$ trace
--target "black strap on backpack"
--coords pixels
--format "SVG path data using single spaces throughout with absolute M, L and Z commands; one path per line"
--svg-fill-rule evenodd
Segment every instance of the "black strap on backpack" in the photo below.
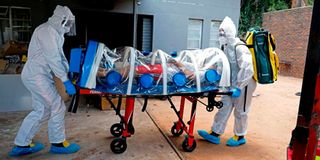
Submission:
M 237 46 L 241 45 L 248 46 L 244 43 L 246 42 L 240 41 L 242 42 L 238 42 L 235 46 L 235 53 L 237 59 L 237 57 L 236 50 Z

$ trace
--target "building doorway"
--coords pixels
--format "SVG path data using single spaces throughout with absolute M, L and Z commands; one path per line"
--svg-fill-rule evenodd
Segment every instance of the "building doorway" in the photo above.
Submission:
M 111 49 L 122 46 L 132 46 L 133 42 L 133 18 L 132 14 L 119 13 L 103 12 L 83 10 L 73 10 L 76 17 L 76 24 L 77 36 L 73 37 L 66 37 L 64 47 L 65 51 L 70 51 L 71 48 L 82 47 L 86 47 L 88 40 L 94 40 L 103 43 L 109 48 Z M 67 56 L 70 53 L 66 53 Z

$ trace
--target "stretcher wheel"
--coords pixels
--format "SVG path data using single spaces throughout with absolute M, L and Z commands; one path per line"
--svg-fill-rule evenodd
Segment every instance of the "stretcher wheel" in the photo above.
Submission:
M 183 129 L 181 127 L 178 131 L 177 129 L 176 126 L 177 128 L 177 123 L 175 122 L 171 129 L 171 134 L 172 132 L 173 136 L 177 137 L 181 135 L 183 133 Z
M 208 107 L 210 106 L 207 106 L 206 109 L 208 112 L 212 112 L 214 109 L 214 107 L 212 106 Z
M 110 129 L 111 134 L 115 137 L 120 137 L 122 135 L 123 129 L 123 125 L 120 123 L 116 123 L 112 125 Z
M 186 137 L 183 142 L 182 145 L 183 150 L 187 152 L 192 152 L 196 147 L 196 142 L 193 138 L 193 141 L 192 146 L 188 146 L 188 138 Z
M 115 139 L 111 142 L 110 147 L 113 153 L 119 154 L 123 153 L 126 149 L 127 148 L 126 139 L 124 138 L 117 138 Z
M 219 109 L 223 107 L 223 102 L 219 101 L 216 103 L 216 107 Z

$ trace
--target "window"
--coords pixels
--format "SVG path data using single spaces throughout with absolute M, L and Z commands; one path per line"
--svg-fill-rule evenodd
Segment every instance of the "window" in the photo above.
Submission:
M 203 20 L 193 19 L 189 19 L 188 29 L 187 46 L 188 49 L 197 49 L 201 48 L 202 32 L 202 30 Z
M 210 30 L 210 38 L 209 47 L 215 47 L 219 48 L 220 46 L 218 37 L 219 31 L 219 27 L 221 23 L 221 21 L 211 21 Z
M 139 15 L 138 20 L 138 25 L 137 46 L 139 50 L 144 51 L 152 51 L 152 46 L 153 28 L 153 17 L 151 16 L 143 15 Z
M 31 36 L 31 17 L 30 8 L 23 7 L 9 6 L 0 6 L 0 45 L 5 44 L 8 40 L 12 40 L 20 42 L 27 42 L 30 40 Z

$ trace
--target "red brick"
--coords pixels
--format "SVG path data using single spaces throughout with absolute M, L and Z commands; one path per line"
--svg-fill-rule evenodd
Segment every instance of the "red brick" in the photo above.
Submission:
M 277 46 L 276 51 L 279 56 L 280 62 L 280 75 L 296 77 L 301 78 L 303 77 L 305 61 L 307 52 L 308 42 L 311 20 L 312 11 L 312 7 L 300 7 L 302 8 L 297 8 L 286 10 L 281 11 L 269 12 L 263 14 L 263 28 L 270 31 L 275 37 Z

